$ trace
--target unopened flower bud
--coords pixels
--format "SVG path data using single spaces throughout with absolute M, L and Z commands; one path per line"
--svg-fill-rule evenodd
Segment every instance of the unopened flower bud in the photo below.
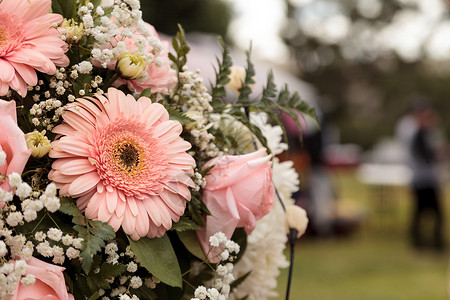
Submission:
M 286 224 L 285 222 L 286 231 L 289 232 L 289 229 L 292 228 L 297 230 L 297 238 L 298 238 L 305 233 L 308 224 L 308 220 L 306 212 L 304 209 L 296 205 L 290 205 L 286 207 Z
M 120 55 L 118 61 L 117 65 L 117 69 L 120 73 L 122 78 L 133 80 L 133 79 L 137 79 L 145 77 L 148 64 L 149 64 L 148 60 L 145 57 L 128 52 Z
M 60 32 L 66 37 L 66 41 L 69 42 L 75 43 L 79 41 L 83 35 L 84 27 L 82 22 L 78 26 L 77 23 L 74 19 L 69 19 L 71 20 L 64 19 L 64 20 L 61 24 L 60 28 Z
M 244 81 L 246 76 L 246 71 L 244 67 L 240 66 L 232 66 L 230 69 L 231 72 L 229 76 L 230 81 L 226 84 L 226 87 L 233 91 L 235 94 L 239 95 Z
M 40 158 L 47 154 L 51 149 L 50 142 L 46 136 L 45 135 L 46 131 L 44 130 L 40 132 L 36 131 L 34 131 L 26 134 L 25 136 L 26 142 L 28 149 L 32 150 L 31 154 L 33 157 Z

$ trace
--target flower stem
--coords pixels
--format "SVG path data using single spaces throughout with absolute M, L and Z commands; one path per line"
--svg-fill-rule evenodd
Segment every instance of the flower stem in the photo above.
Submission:
M 297 237 L 298 232 L 297 229 L 291 228 L 290 227 L 289 234 L 290 254 L 290 264 L 289 269 L 287 286 L 286 295 L 286 300 L 289 300 L 290 289 L 292 280 L 294 262 L 295 244 Z

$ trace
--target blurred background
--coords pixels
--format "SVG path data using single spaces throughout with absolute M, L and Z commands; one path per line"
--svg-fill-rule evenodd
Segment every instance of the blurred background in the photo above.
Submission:
M 142 2 L 144 19 L 168 36 L 176 34 L 178 22 L 186 30 L 192 49 L 190 67 L 201 68 L 203 77 L 212 78 L 212 64 L 219 51 L 214 36 L 220 34 L 231 47 L 234 60 L 239 64 L 245 64 L 244 52 L 251 45 L 260 85 L 264 85 L 264 77 L 269 68 L 273 68 L 278 83 L 286 82 L 307 101 L 316 107 L 320 117 L 321 131 L 311 123 L 306 131 L 303 148 L 298 144 L 297 131 L 290 132 L 291 150 L 279 158 L 294 160 L 301 177 L 301 190 L 296 194 L 297 203 L 308 211 L 310 224 L 307 234 L 297 244 L 292 299 L 446 299 L 448 294 L 449 230 L 450 202 L 449 149 L 447 142 L 450 137 L 450 83 L 450 4 L 442 0 L 184 0 L 146 0 Z M 436 125 L 440 138 L 440 151 L 437 164 L 440 211 L 442 215 L 444 244 L 439 247 L 418 247 L 411 242 L 411 224 L 415 204 L 412 183 L 414 175 L 408 162 L 408 152 L 399 135 L 399 128 L 418 98 L 425 99 L 436 113 Z M 425 240 L 431 239 L 435 216 L 427 214 L 422 224 Z M 283 272 L 279 285 L 280 299 L 284 299 L 287 272 Z

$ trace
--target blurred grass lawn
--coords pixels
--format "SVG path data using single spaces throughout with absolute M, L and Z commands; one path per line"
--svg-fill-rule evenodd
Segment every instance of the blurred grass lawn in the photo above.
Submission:
M 351 236 L 322 239 L 314 238 L 301 238 L 296 245 L 294 275 L 291 290 L 291 300 L 312 300 L 316 299 L 325 300 L 381 299 L 388 300 L 406 299 L 410 300 L 447 299 L 447 294 L 449 250 L 439 253 L 429 250 L 416 250 L 410 246 L 408 231 L 411 203 L 410 195 L 407 188 L 398 187 L 383 191 L 384 201 L 381 203 L 379 190 L 372 189 L 357 181 L 355 173 L 350 171 L 333 171 L 332 179 L 340 199 L 356 201 L 366 208 L 366 216 L 360 228 Z M 450 227 L 450 189 L 444 192 L 444 200 L 447 246 L 450 241 L 448 234 Z M 287 269 L 284 269 L 279 279 L 278 290 L 280 297 L 275 299 L 285 299 L 285 294 L 287 279 Z

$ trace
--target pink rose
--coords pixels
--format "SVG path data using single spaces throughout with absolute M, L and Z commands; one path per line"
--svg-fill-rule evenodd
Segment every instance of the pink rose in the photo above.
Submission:
M 16 108 L 16 103 L 13 101 L 8 101 L 0 100 L 0 150 L 3 150 L 6 154 L 6 163 L 0 166 L 0 173 L 4 175 L 8 175 L 14 172 L 21 174 L 30 156 L 30 152 L 27 147 L 24 133 L 22 131 L 17 125 Z M 6 191 L 10 191 L 10 187 L 7 179 L 0 187 Z M 0 203 L 0 207 L 4 206 L 4 203 Z
M 237 156 L 227 155 L 213 159 L 206 164 L 205 168 L 214 166 L 206 177 L 206 185 L 202 193 L 202 199 L 212 214 L 212 216 L 207 216 L 205 220 L 205 227 L 201 228 L 197 233 L 201 245 L 205 253 L 210 252 L 209 237 L 220 231 L 222 232 L 230 239 L 234 231 L 238 227 L 243 227 L 248 235 L 254 230 L 256 221 L 271 211 L 274 203 L 273 201 L 274 191 L 272 181 L 271 156 L 266 155 L 266 150 L 263 148 L 255 152 L 249 154 Z M 209 253 L 210 260 L 214 262 L 214 258 L 218 253 L 214 250 Z
M 20 300 L 24 299 L 31 300 L 39 299 L 50 300 L 70 300 L 74 299 L 73 295 L 69 294 L 66 287 L 63 272 L 65 268 L 50 264 L 33 257 L 27 261 L 27 267 L 26 274 L 35 275 L 35 284 L 26 286 L 19 282 L 13 297 L 9 300 Z

